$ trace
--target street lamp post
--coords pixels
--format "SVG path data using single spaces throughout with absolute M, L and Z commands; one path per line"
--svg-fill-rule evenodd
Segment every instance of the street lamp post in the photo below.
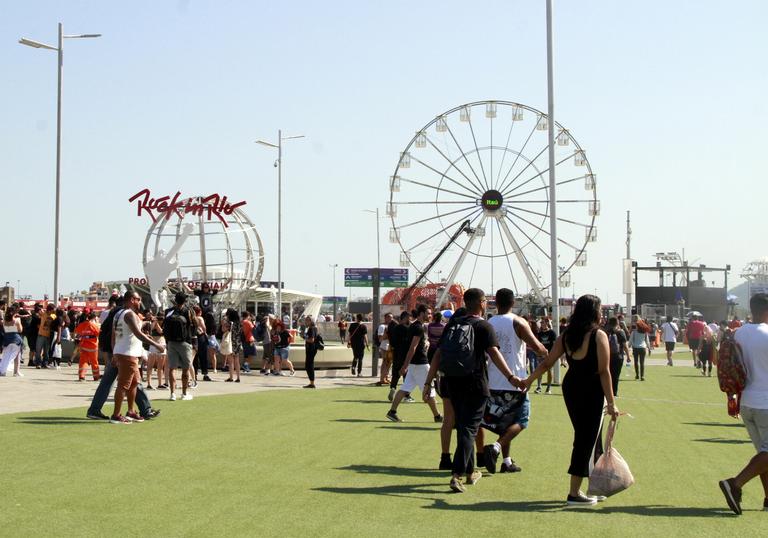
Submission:
M 279 150 L 278 151 L 278 158 L 276 164 L 278 171 L 278 289 L 277 293 L 278 309 L 277 316 L 282 319 L 282 275 L 281 271 L 282 261 L 282 141 L 285 140 L 304 138 L 304 135 L 299 135 L 287 137 L 283 137 L 281 130 L 278 130 L 278 135 L 277 144 L 272 143 L 262 140 L 257 140 L 255 143 Z
M 57 119 L 56 142 L 56 172 L 55 195 L 55 236 L 54 259 L 54 280 L 53 285 L 54 301 L 58 306 L 58 286 L 60 231 L 60 181 L 61 159 L 61 127 L 62 105 L 63 45 L 64 39 L 98 38 L 102 34 L 63 35 L 63 23 L 58 23 L 58 46 L 56 47 L 25 38 L 20 38 L 19 43 L 27 46 L 57 51 L 58 55 L 57 70 Z
M 373 273 L 372 315 L 372 333 L 377 330 L 381 314 L 380 309 L 381 297 L 380 299 L 381 277 L 380 279 L 381 264 L 380 256 L 379 211 L 378 206 L 375 210 L 364 209 L 363 211 L 375 214 L 376 218 L 377 256 L 377 266 Z M 379 351 L 378 346 L 373 346 L 372 351 L 372 377 L 378 376 L 378 369 Z
M 333 320 L 336 321 L 337 315 L 337 308 L 336 285 L 336 270 L 338 266 L 338 263 L 334 264 L 328 264 L 333 270 L 333 280 L 332 284 L 333 294 Z

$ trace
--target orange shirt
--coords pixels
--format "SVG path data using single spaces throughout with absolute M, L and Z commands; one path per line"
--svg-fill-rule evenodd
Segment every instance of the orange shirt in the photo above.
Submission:
M 254 342 L 254 338 L 253 333 L 254 324 L 249 320 L 243 320 L 241 323 L 244 341 L 247 343 L 251 343 Z
M 98 340 L 100 329 L 99 325 L 93 321 L 84 321 L 75 327 L 75 333 L 80 339 L 80 347 L 82 351 L 91 351 L 95 352 L 98 351 Z

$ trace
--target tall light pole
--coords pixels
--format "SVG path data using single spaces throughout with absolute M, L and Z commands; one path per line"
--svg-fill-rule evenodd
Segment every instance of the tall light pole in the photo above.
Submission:
M 332 284 L 333 294 L 333 313 L 334 321 L 336 321 L 337 313 L 337 308 L 336 285 L 336 270 L 338 266 L 338 263 L 334 264 L 328 264 L 333 270 L 333 280 Z
M 376 215 L 376 227 L 377 249 L 377 267 L 379 268 L 381 267 L 380 254 L 380 226 L 379 207 L 374 210 L 367 209 L 363 209 L 364 212 L 371 213 Z
M 282 279 L 281 275 L 282 257 L 282 141 L 285 140 L 304 138 L 304 135 L 299 135 L 287 137 L 283 137 L 281 130 L 278 130 L 278 135 L 277 144 L 272 143 L 262 140 L 257 140 L 255 143 L 279 150 L 278 151 L 278 158 L 276 164 L 278 171 L 278 290 L 277 294 L 278 308 L 277 316 L 282 320 Z
M 58 23 L 58 46 L 56 47 L 25 38 L 20 38 L 19 43 L 27 46 L 57 51 L 58 55 L 57 70 L 58 87 L 57 94 L 57 120 L 56 143 L 56 172 L 55 195 L 55 236 L 54 259 L 54 280 L 53 284 L 54 302 L 58 307 L 58 285 L 60 230 L 60 181 L 61 159 L 61 127 L 62 105 L 63 47 L 64 39 L 98 38 L 102 34 L 63 35 L 63 23 Z
M 554 104 L 553 55 L 553 30 L 552 26 L 553 8 L 553 0 L 546 0 L 546 30 L 547 52 L 548 123 L 549 193 L 550 223 L 550 249 L 552 314 L 553 321 L 559 319 L 559 284 L 557 244 L 557 204 L 555 166 L 555 127 Z M 560 383 L 559 361 L 555 361 L 554 378 L 555 383 Z M 552 323 L 556 335 L 559 331 L 559 324 Z

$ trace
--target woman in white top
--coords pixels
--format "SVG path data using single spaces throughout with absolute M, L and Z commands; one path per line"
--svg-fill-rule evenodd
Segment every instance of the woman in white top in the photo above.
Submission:
M 644 368 L 646 353 L 650 353 L 650 344 L 648 334 L 649 333 L 640 331 L 637 324 L 633 322 L 631 326 L 630 344 L 632 348 L 634 363 L 635 374 L 635 379 L 644 381 Z
M 12 361 L 14 365 L 13 373 L 14 377 L 23 377 L 23 375 L 19 370 L 22 347 L 23 342 L 22 337 L 22 328 L 21 321 L 13 307 L 9 307 L 6 311 L 3 321 L 3 330 L 4 328 L 3 343 L 4 349 L 0 361 L 0 376 L 5 376 Z

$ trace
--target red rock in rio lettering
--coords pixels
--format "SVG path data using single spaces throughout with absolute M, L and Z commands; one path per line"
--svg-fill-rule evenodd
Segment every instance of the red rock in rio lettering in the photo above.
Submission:
M 205 216 L 210 221 L 214 215 L 228 228 L 228 224 L 225 217 L 230 215 L 239 207 L 246 205 L 246 200 L 235 203 L 230 203 L 227 197 L 215 193 L 205 197 L 200 197 L 181 199 L 181 192 L 177 191 L 173 197 L 167 196 L 152 199 L 150 190 L 146 188 L 129 197 L 129 202 L 137 201 L 137 215 L 141 216 L 143 211 L 147 212 L 154 222 L 158 221 L 155 212 L 168 221 L 174 213 L 182 220 L 187 213 L 196 216 Z

